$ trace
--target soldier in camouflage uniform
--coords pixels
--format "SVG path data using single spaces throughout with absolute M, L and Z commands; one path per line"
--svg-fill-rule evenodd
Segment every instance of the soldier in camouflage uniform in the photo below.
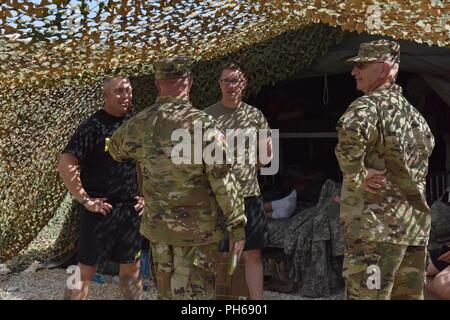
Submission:
M 244 138 L 245 144 L 241 147 L 238 142 L 234 148 L 235 158 L 233 168 L 244 197 L 245 213 L 247 218 L 246 233 L 246 242 L 243 254 L 246 280 L 251 300 L 263 300 L 263 265 L 261 251 L 268 243 L 267 221 L 258 181 L 258 168 L 267 164 L 272 157 L 270 129 L 266 119 L 260 110 L 242 101 L 244 91 L 248 81 L 242 66 L 233 61 L 223 65 L 220 71 L 219 82 L 222 94 L 222 100 L 208 107 L 204 111 L 216 119 L 229 140 L 230 148 L 235 135 L 241 130 L 249 136 Z M 260 146 L 265 145 L 267 158 L 264 162 L 259 156 L 255 156 L 256 163 L 252 163 L 251 158 L 252 148 L 251 135 L 252 133 Z M 238 157 L 239 152 L 245 156 L 240 163 Z M 267 136 L 265 137 L 260 133 L 266 129 Z M 255 153 L 257 148 L 253 148 Z
M 144 110 L 131 119 L 112 136 L 110 143 L 110 154 L 118 161 L 136 159 L 142 167 L 144 197 L 146 201 L 140 232 L 151 241 L 152 256 L 156 273 L 159 298 L 166 299 L 215 299 L 214 270 L 219 257 L 219 243 L 224 237 L 225 225 L 235 251 L 240 255 L 245 243 L 245 222 L 244 205 L 239 186 L 229 166 L 217 164 L 209 164 L 203 159 L 198 163 L 189 158 L 188 154 L 196 157 L 199 145 L 201 150 L 212 143 L 216 143 L 216 151 L 225 155 L 226 151 L 225 141 L 214 119 L 205 113 L 193 107 L 189 100 L 189 92 L 192 85 L 192 78 L 190 74 L 190 60 L 184 57 L 172 57 L 156 61 L 154 65 L 156 84 L 160 95 L 155 104 Z M 181 129 L 185 144 L 189 149 L 175 161 L 174 154 L 180 143 L 172 136 Z M 218 133 L 196 142 L 194 131 L 199 125 L 203 132 L 213 128 Z
M 337 123 L 338 143 L 335 151 L 343 176 L 343 185 L 341 195 L 341 220 L 346 246 L 343 275 L 346 282 L 347 299 L 423 299 L 423 291 L 425 276 L 426 250 L 430 229 L 430 211 L 425 198 L 425 186 L 428 167 L 428 160 L 434 146 L 434 138 L 424 118 L 404 97 L 400 87 L 394 83 L 398 72 L 400 48 L 395 41 L 379 40 L 361 44 L 357 56 L 348 60 L 354 64 L 352 74 L 356 80 L 357 86 L 365 95 L 353 101 Z

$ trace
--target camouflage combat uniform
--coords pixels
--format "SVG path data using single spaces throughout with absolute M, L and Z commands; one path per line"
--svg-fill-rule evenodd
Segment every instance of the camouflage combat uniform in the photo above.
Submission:
M 346 293 L 348 299 L 423 299 L 423 288 L 425 277 L 426 249 L 430 228 L 430 211 L 425 198 L 425 184 L 428 167 L 428 160 L 434 146 L 434 138 L 425 120 L 417 110 L 404 98 L 400 87 L 395 84 L 384 84 L 352 102 L 337 123 L 338 143 L 335 151 L 343 176 L 343 185 L 341 195 L 341 220 L 346 246 L 343 275 L 346 280 Z M 360 45 L 358 56 L 349 60 L 353 62 L 394 61 L 399 58 L 399 47 L 397 43 L 385 40 L 379 40 Z M 365 191 L 361 188 L 368 169 L 385 170 L 386 185 L 373 194 Z M 371 264 L 379 267 L 381 284 L 379 289 L 368 289 L 367 280 L 374 279 L 368 269 Z
M 142 167 L 145 207 L 140 230 L 143 235 L 151 241 L 152 255 L 156 272 L 159 297 L 165 299 L 210 299 L 215 297 L 214 286 L 214 270 L 219 251 L 218 242 L 224 238 L 225 226 L 233 242 L 245 239 L 244 228 L 246 220 L 244 213 L 244 205 L 239 186 L 229 166 L 225 165 L 200 163 L 192 164 L 194 157 L 194 123 L 199 124 L 204 132 L 218 127 L 214 119 L 203 112 L 193 107 L 190 102 L 179 97 L 159 97 L 153 105 L 138 114 L 115 132 L 110 141 L 110 152 L 114 159 L 121 161 L 132 158 L 138 161 Z M 155 62 L 155 75 L 156 79 L 178 78 L 189 75 L 187 60 L 181 57 L 175 57 Z M 179 144 L 179 140 L 172 141 L 172 133 L 179 128 L 185 128 L 190 135 L 186 142 L 190 144 L 192 159 L 184 164 L 174 164 L 172 154 L 175 146 Z M 226 153 L 226 145 L 223 136 L 213 136 L 207 141 L 200 141 L 202 150 L 213 141 L 217 143 L 221 152 Z
M 265 130 L 270 138 L 270 128 L 266 119 L 260 110 L 242 101 L 238 108 L 227 108 L 220 101 L 202 110 L 212 116 L 217 120 L 223 132 L 227 135 L 227 130 L 240 130 L 249 137 L 252 132 L 258 138 L 259 130 Z M 244 161 L 241 163 L 234 162 L 233 167 L 236 177 L 241 186 L 244 197 L 260 196 L 261 194 L 258 182 L 258 174 L 256 165 L 250 162 L 251 155 L 249 138 L 248 137 L 244 146 Z M 237 160 L 237 150 L 234 150 L 234 156 Z M 258 152 L 255 149 L 255 154 Z
M 258 171 L 255 161 L 258 156 L 258 149 L 253 143 L 263 138 L 261 136 L 262 130 L 266 130 L 267 137 L 270 137 L 270 129 L 267 121 L 261 111 L 255 107 L 243 102 L 236 108 L 228 108 L 220 101 L 204 109 L 205 112 L 215 118 L 228 139 L 230 139 L 229 134 L 233 135 L 233 131 L 236 135 L 240 130 L 245 138 L 245 142 L 242 149 L 239 150 L 239 143 L 235 140 L 234 157 L 233 170 L 237 180 L 241 187 L 244 198 L 245 210 L 247 221 L 245 229 L 246 235 L 246 243 L 243 251 L 259 249 L 266 247 L 268 243 L 267 220 L 264 209 L 263 201 L 258 181 Z M 239 152 L 241 152 L 243 157 L 239 159 Z M 252 143 L 252 140 L 252 134 L 255 139 Z M 231 140 L 228 145 L 231 149 Z

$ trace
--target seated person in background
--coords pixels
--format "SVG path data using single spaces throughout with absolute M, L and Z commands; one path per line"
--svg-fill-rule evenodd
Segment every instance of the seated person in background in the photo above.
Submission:
M 294 189 L 289 195 L 281 199 L 268 202 L 264 202 L 264 207 L 266 215 L 269 218 L 277 219 L 284 218 L 289 218 L 292 214 L 296 208 L 297 200 L 297 193 Z
M 269 183 L 262 186 L 264 203 L 264 208 L 266 217 L 274 219 L 285 219 L 290 218 L 296 209 L 299 198 L 298 194 L 301 193 L 303 199 L 309 192 L 311 183 L 315 183 L 321 187 L 321 183 L 317 183 L 321 178 L 321 174 L 311 174 L 305 175 L 301 172 L 294 170 L 285 170 L 284 174 L 280 177 L 280 181 L 276 186 Z M 306 199 L 308 203 L 310 197 L 307 196 Z M 287 196 L 283 197 L 281 196 L 287 194 Z M 313 203 L 318 199 L 314 199 Z
M 450 194 L 450 188 L 447 189 L 443 196 L 431 206 L 431 228 L 429 246 L 429 262 L 427 272 L 426 290 L 433 295 L 440 299 L 450 300 Z
M 429 266 L 428 264 L 427 275 L 426 288 L 431 294 L 435 295 L 438 299 L 450 300 L 450 247 L 445 245 L 439 249 L 430 251 Z

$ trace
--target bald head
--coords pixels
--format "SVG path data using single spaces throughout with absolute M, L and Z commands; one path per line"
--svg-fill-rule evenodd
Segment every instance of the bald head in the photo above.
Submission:
M 131 107 L 132 93 L 132 89 L 130 81 L 127 77 L 117 77 L 105 79 L 103 87 L 104 105 L 104 110 L 108 113 L 114 116 L 118 117 L 122 117 L 125 113 L 129 111 Z
M 110 87 L 118 82 L 124 81 L 129 83 L 130 82 L 128 78 L 126 77 L 118 76 L 120 77 L 113 77 L 105 78 L 103 82 L 103 90 L 104 92 L 110 88 Z

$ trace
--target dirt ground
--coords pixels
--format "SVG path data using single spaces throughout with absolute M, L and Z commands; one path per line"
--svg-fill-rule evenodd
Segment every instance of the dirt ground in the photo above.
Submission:
M 19 274 L 11 275 L 0 275 L 0 300 L 8 299 L 17 300 L 62 300 L 64 288 L 69 275 L 62 269 L 44 269 L 34 272 L 23 272 Z M 113 280 L 108 283 L 91 283 L 89 300 L 118 300 L 122 299 L 118 284 Z M 268 300 L 308 300 L 308 298 L 302 297 L 294 293 L 286 294 L 270 291 L 264 291 L 264 297 Z M 147 282 L 148 288 L 144 293 L 144 300 L 156 300 L 157 298 L 155 285 L 151 282 Z M 342 299 L 342 296 L 337 295 L 322 299 L 328 299 L 335 300 Z

